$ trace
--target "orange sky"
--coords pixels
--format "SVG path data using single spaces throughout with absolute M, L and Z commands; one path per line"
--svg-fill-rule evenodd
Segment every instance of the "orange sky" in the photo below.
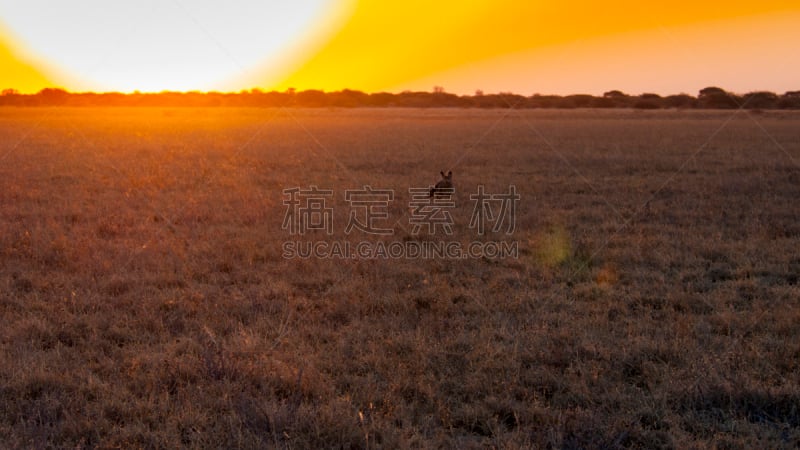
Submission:
M 457 93 L 512 91 L 522 93 L 599 93 L 612 88 L 630 92 L 695 93 L 704 86 L 715 84 L 736 91 L 763 89 L 778 91 L 800 88 L 800 55 L 795 46 L 800 40 L 800 5 L 795 1 L 762 0 L 758 2 L 734 0 L 722 2 L 675 1 L 658 4 L 636 1 L 486 1 L 358 0 L 354 6 L 347 2 L 337 3 L 343 18 L 328 33 L 315 33 L 315 41 L 300 46 L 288 41 L 285 48 L 294 49 L 283 65 L 243 71 L 213 85 L 192 88 L 236 90 L 254 87 L 338 90 L 346 87 L 365 91 L 417 89 L 430 90 L 435 84 Z M 59 72 L 45 67 L 36 51 L 11 40 L 12 31 L 0 29 L 0 88 L 12 87 L 29 92 L 53 83 L 74 88 L 66 77 L 70 67 L 61 67 Z M 236 41 L 211 38 L 210 43 L 225 43 L 222 54 L 235 52 Z M 204 27 L 224 34 L 224 28 Z M 99 89 L 89 81 L 88 88 Z
M 12 88 L 24 92 L 29 92 L 36 91 L 51 84 L 51 80 L 32 64 L 24 60 L 24 54 L 20 54 L 19 48 L 12 49 L 9 40 L 2 37 L 9 35 L 0 27 L 0 89 L 7 89 Z

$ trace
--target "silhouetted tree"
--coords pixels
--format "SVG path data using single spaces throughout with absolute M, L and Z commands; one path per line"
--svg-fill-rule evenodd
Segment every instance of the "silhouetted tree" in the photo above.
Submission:
M 743 95 L 743 104 L 745 108 L 752 109 L 768 109 L 776 107 L 779 99 L 778 95 L 772 92 L 761 91 L 759 92 L 753 92 Z
M 629 107 L 631 102 L 631 97 L 619 90 L 612 90 L 604 93 L 602 97 L 598 97 L 593 103 L 594 107 Z
M 482 96 L 472 98 L 473 105 L 482 108 L 508 108 L 508 102 L 503 96 L 496 94 L 487 94 Z
M 15 89 L 4 89 L 0 95 L 0 105 L 4 105 L 13 106 L 20 105 L 22 98 L 19 92 Z
M 563 107 L 570 108 L 583 108 L 591 106 L 591 104 L 594 98 L 593 96 L 585 94 L 576 94 L 564 97 Z
M 721 109 L 731 109 L 738 108 L 740 103 L 735 97 L 735 96 L 718 87 L 707 87 L 699 91 L 698 101 L 699 105 L 704 108 Z
M 347 89 L 341 91 L 328 94 L 330 106 L 347 107 L 367 106 L 369 102 L 369 96 L 363 92 Z
M 319 90 L 308 90 L 297 92 L 293 87 L 282 92 L 274 91 L 265 92 L 256 88 L 233 93 L 209 92 L 173 92 L 145 93 L 137 92 L 126 94 L 116 92 L 96 93 L 71 93 L 59 88 L 46 88 L 35 94 L 22 94 L 13 89 L 0 90 L 0 105 L 35 106 L 43 105 L 74 106 L 122 106 L 145 107 L 179 106 L 192 107 L 278 107 L 291 106 L 314 107 L 357 107 L 362 106 L 385 107 L 450 107 L 513 108 L 632 108 L 645 109 L 668 108 L 734 108 L 743 107 L 757 109 L 785 108 L 800 109 L 800 91 L 789 91 L 780 96 L 771 92 L 760 91 L 737 96 L 717 87 L 708 87 L 701 90 L 697 98 L 684 94 L 672 95 L 664 97 L 653 93 L 644 93 L 638 96 L 630 96 L 618 90 L 607 91 L 601 97 L 583 94 L 564 96 L 535 94 L 527 97 L 508 92 L 488 95 L 479 90 L 473 95 L 460 96 L 446 92 L 438 85 L 433 92 L 420 92 L 404 91 L 398 94 L 383 92 L 370 94 L 350 89 L 329 93 Z
M 660 109 L 661 107 L 658 102 L 654 100 L 642 99 L 641 98 L 635 102 L 633 106 L 636 109 Z
M 628 95 L 619 90 L 612 90 L 604 93 L 602 97 L 607 98 L 615 99 L 624 98 L 628 97 Z
M 594 108 L 614 108 L 620 106 L 617 99 L 609 97 L 604 96 L 602 97 L 594 97 L 591 106 Z
M 39 100 L 39 104 L 44 105 L 50 106 L 59 105 L 63 105 L 69 97 L 69 93 L 65 90 L 60 88 L 46 88 L 39 91 L 36 95 L 37 99 Z
M 514 108 L 523 107 L 527 99 L 523 96 L 512 92 L 502 92 L 498 94 L 498 98 L 502 100 L 504 104 L 500 107 L 510 108 Z
M 298 106 L 313 107 L 328 106 L 328 97 L 322 90 L 306 90 L 295 94 L 295 101 Z
M 660 95 L 652 93 L 642 93 L 638 98 L 634 104 L 634 108 L 639 109 L 657 109 L 661 108 L 661 101 L 662 99 Z
M 800 91 L 786 91 L 780 99 L 777 105 L 779 108 L 786 109 L 800 109 Z
M 528 103 L 529 107 L 538 108 L 559 108 L 562 101 L 562 97 L 554 95 L 545 95 L 535 94 L 528 99 Z
M 728 93 L 724 89 L 717 87 L 711 86 L 713 87 L 707 87 L 700 90 L 699 93 L 698 98 L 702 98 L 711 96 L 716 95 L 725 95 Z
M 262 101 L 261 106 L 284 106 L 289 105 L 293 98 L 294 93 L 284 92 L 271 91 L 267 93 L 260 94 L 259 98 L 263 100 Z
M 687 94 L 679 94 L 677 95 L 671 95 L 664 98 L 663 102 L 664 106 L 674 108 L 687 108 L 694 107 L 696 100 L 695 98 Z
M 368 101 L 368 105 L 370 106 L 389 107 L 397 105 L 396 101 L 396 97 L 394 94 L 383 92 L 378 93 L 374 93 L 369 95 Z

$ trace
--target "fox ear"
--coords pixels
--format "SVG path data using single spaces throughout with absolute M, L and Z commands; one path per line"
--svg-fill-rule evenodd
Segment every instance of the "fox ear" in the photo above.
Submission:
M 441 177 L 445 177 L 445 175 L 443 171 L 440 171 L 440 174 L 443 176 Z
M 452 175 L 452 171 L 449 171 L 448 173 L 448 177 L 451 177 Z

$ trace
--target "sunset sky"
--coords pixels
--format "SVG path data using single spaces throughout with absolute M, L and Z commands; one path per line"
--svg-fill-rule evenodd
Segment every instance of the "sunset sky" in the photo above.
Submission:
M 800 89 L 800 4 L 795 1 L 733 1 L 718 2 L 676 1 L 657 4 L 635 1 L 458 1 L 298 0 L 294 2 L 181 0 L 79 0 L 70 2 L 38 0 L 0 0 L 0 89 L 13 88 L 29 93 L 53 85 L 76 91 L 242 90 L 255 87 L 282 90 L 286 88 L 336 90 L 347 88 L 372 91 L 430 90 L 441 85 L 449 92 L 469 95 L 475 91 L 557 94 L 590 93 L 619 89 L 631 93 L 695 93 L 702 88 L 714 84 L 736 92 L 767 90 L 778 92 Z

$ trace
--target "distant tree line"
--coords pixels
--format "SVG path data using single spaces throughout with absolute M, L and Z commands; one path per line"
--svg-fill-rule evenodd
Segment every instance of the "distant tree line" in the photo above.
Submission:
M 203 92 L 117 93 L 71 93 L 59 88 L 46 88 L 35 94 L 22 94 L 12 89 L 0 91 L 0 106 L 73 106 L 166 107 L 170 106 L 193 107 L 410 107 L 505 108 L 553 108 L 568 109 L 572 108 L 699 109 L 800 109 L 800 91 L 790 91 L 781 95 L 764 91 L 736 94 L 717 87 L 708 87 L 700 90 L 697 96 L 682 94 L 663 96 L 651 93 L 630 95 L 618 90 L 609 91 L 600 96 L 582 94 L 565 96 L 536 94 L 527 96 L 511 93 L 485 94 L 479 90 L 473 95 L 457 95 L 447 92 L 437 85 L 432 92 L 370 93 L 347 89 L 333 92 L 314 90 L 297 91 L 293 89 L 279 92 L 254 89 L 235 93 Z

